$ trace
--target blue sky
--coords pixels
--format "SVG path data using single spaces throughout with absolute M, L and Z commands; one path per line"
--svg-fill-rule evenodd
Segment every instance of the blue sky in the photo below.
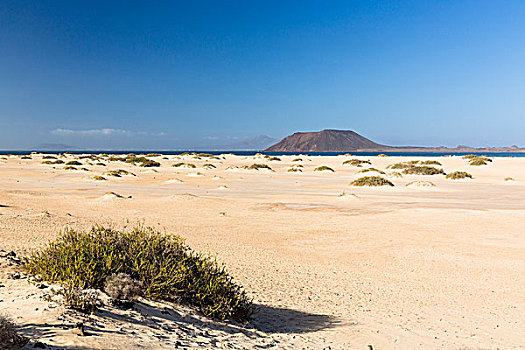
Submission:
M 44 1 L 4 0 L 0 5 L 0 149 L 30 148 L 44 142 L 61 143 L 90 148 L 188 148 L 263 134 L 279 138 L 296 131 L 314 131 L 326 128 L 352 129 L 380 143 L 396 145 L 525 145 L 525 1 L 164 1 Z

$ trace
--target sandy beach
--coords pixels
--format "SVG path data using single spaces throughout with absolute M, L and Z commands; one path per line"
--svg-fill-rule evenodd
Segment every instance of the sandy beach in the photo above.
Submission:
M 0 249 L 5 251 L 0 258 L 0 313 L 9 314 L 20 328 L 20 333 L 31 338 L 28 350 L 38 341 L 53 349 L 156 349 L 160 348 L 311 349 L 399 349 L 525 349 L 525 158 L 496 157 L 486 166 L 471 166 L 459 156 L 435 157 L 280 156 L 280 161 L 254 156 L 219 155 L 217 160 L 206 157 L 164 155 L 150 158 L 161 163 L 160 167 L 145 168 L 116 161 L 103 161 L 105 167 L 71 154 L 59 159 L 66 161 L 78 159 L 87 170 L 64 170 L 64 165 L 42 165 L 42 154 L 33 154 L 31 160 L 9 155 L 0 160 Z M 13 250 L 19 258 L 52 239 L 64 228 L 89 229 L 95 222 L 124 230 L 140 223 L 182 236 L 193 249 L 216 256 L 260 308 L 249 324 L 215 322 L 187 307 L 143 300 L 129 311 L 105 305 L 96 315 L 82 316 L 65 309 L 60 303 L 43 300 L 50 287 L 28 283 L 27 278 L 11 278 L 18 267 L 16 259 L 4 255 Z M 473 179 L 451 180 L 442 175 L 406 175 L 395 177 L 387 166 L 395 162 L 436 159 L 446 173 L 461 170 L 472 173 Z M 396 186 L 358 187 L 348 185 L 367 167 L 377 168 Z M 371 164 L 360 167 L 342 165 L 348 159 L 370 160 Z M 135 174 L 112 178 L 104 173 L 121 168 Z M 86 326 L 87 335 L 79 337 L 74 326 L 80 319 Z M 255 163 L 266 164 L 273 170 L 243 169 Z M 328 166 L 335 171 L 313 171 L 320 166 Z M 196 167 L 171 166 L 183 162 Z M 93 180 L 98 174 L 107 180 Z M 302 171 L 287 171 L 294 166 Z

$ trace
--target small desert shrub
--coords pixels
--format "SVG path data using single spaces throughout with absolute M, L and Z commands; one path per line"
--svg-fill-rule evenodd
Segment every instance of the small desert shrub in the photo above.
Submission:
M 189 163 L 176 163 L 171 166 L 173 167 L 182 167 L 191 168 L 195 168 L 197 167 L 193 164 Z
M 472 178 L 472 175 L 466 172 L 462 171 L 454 171 L 454 172 L 447 174 L 446 177 L 448 179 L 457 180 L 459 179 Z
M 94 176 L 93 179 L 94 180 L 98 181 L 102 181 L 106 180 L 106 178 L 102 176 L 96 175 L 98 176 Z
M 118 169 L 116 170 L 112 170 L 105 173 L 105 175 L 109 176 L 120 177 L 124 175 L 129 175 L 136 176 L 136 175 L 123 169 Z
M 61 164 L 65 163 L 61 160 L 58 159 L 54 161 L 46 160 L 48 161 L 42 161 L 41 164 Z
M 65 164 L 68 165 L 72 165 L 77 166 L 82 165 L 82 163 L 78 161 L 74 160 L 73 161 L 69 161 Z
M 157 157 L 162 156 L 162 154 L 154 153 L 150 153 L 145 156 L 147 157 Z
M 314 171 L 325 171 L 336 172 L 333 169 L 327 166 L 320 166 L 316 168 L 315 167 Z
M 216 168 L 217 167 L 212 164 L 208 163 L 206 164 L 205 165 L 204 163 L 203 168 L 210 169 Z
M 277 157 L 267 157 L 269 156 L 265 157 L 268 161 L 281 161 L 281 159 Z
M 77 170 L 77 168 L 73 166 L 66 166 L 62 169 L 65 170 Z
M 358 173 L 362 173 L 371 172 L 373 171 L 381 174 L 385 174 L 385 172 L 381 170 L 371 167 L 372 168 L 368 168 L 360 170 Z
M 470 154 L 468 155 L 466 155 L 461 158 L 466 159 L 471 159 L 480 157 L 478 155 Z
M 510 177 L 507 177 L 503 180 L 506 181 L 514 181 L 514 178 Z
M 241 286 L 237 285 L 226 271 L 224 267 L 208 256 L 192 251 L 179 236 L 164 234 L 152 228 L 139 227 L 127 232 L 122 232 L 95 225 L 89 232 L 81 232 L 69 229 L 61 233 L 56 240 L 39 250 L 33 252 L 25 262 L 25 268 L 30 274 L 39 276 L 46 281 L 57 283 L 80 290 L 103 288 L 109 276 L 118 273 L 124 273 L 141 282 L 140 294 L 147 298 L 182 302 L 195 306 L 206 316 L 223 320 L 229 318 L 239 321 L 247 320 L 254 311 L 253 304 Z
M 265 169 L 268 170 L 274 170 L 271 167 L 265 164 L 261 164 L 255 163 L 249 166 L 245 166 L 243 167 L 244 169 L 253 170 Z
M 403 170 L 403 174 L 420 175 L 434 175 L 443 174 L 444 176 L 445 172 L 441 169 L 435 168 L 436 167 L 424 166 L 412 166 Z
M 140 281 L 131 278 L 131 276 L 125 273 L 119 273 L 108 276 L 104 284 L 104 291 L 110 296 L 113 301 L 117 303 L 124 304 L 128 302 L 133 302 L 140 296 L 142 287 Z
M 99 162 L 94 165 L 98 166 L 106 166 L 106 164 Z
M 428 160 L 420 162 L 420 164 L 425 165 L 436 165 L 440 166 L 442 165 L 439 161 L 433 160 Z
M 355 159 L 350 159 L 352 160 L 347 160 L 343 162 L 343 165 L 353 165 L 351 166 L 361 167 L 362 164 L 367 164 L 371 165 L 371 163 L 372 162 L 363 160 Z
M 41 158 L 44 159 L 57 159 L 57 157 L 55 156 L 49 155 L 45 155 Z
M 357 179 L 350 183 L 350 185 L 355 186 L 394 186 L 394 184 L 388 180 L 380 176 L 366 176 Z
M 21 159 L 28 160 L 33 158 L 31 156 L 23 155 L 25 156 L 21 156 Z
M 390 172 L 388 175 L 388 177 L 393 177 L 400 178 L 404 176 L 399 172 L 397 172 L 393 171 L 395 172 Z
M 302 171 L 301 169 L 296 167 L 293 167 L 287 170 L 289 172 L 302 172 Z
M 401 162 L 397 163 L 391 164 L 386 167 L 389 169 L 405 169 L 409 168 L 413 166 L 414 165 L 409 162 Z
M 161 164 L 159 162 L 152 160 L 146 159 L 146 160 L 141 162 L 140 165 L 142 167 L 159 167 Z
M 67 281 L 62 287 L 62 289 L 58 290 L 56 293 L 63 296 L 64 300 L 64 305 L 69 308 L 83 312 L 88 313 L 94 313 L 96 310 L 99 303 L 98 294 L 95 290 L 87 290 L 80 287 L 71 282 Z
M 474 166 L 478 166 L 487 165 L 487 162 L 483 159 L 479 158 L 475 158 L 471 160 L 470 159 L 469 165 Z
M 294 162 L 302 161 L 302 159 L 300 158 L 296 158 L 291 161 Z
M 29 340 L 17 334 L 15 324 L 6 316 L 0 314 L 0 349 L 19 349 L 23 347 L 27 342 Z

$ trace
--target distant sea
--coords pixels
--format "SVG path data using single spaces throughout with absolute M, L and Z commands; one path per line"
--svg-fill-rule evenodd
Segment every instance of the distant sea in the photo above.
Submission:
M 463 156 L 469 154 L 485 155 L 491 157 L 525 157 L 525 152 L 521 153 L 517 152 L 494 152 L 490 153 L 484 152 L 466 152 L 462 153 L 446 152 L 350 152 L 275 152 L 253 151 L 191 151 L 159 151 L 137 150 L 121 150 L 117 151 L 105 150 L 76 150 L 70 151 L 66 150 L 60 151 L 55 150 L 51 151 L 39 151 L 37 152 L 54 154 L 68 152 L 75 154 L 99 154 L 103 153 L 112 154 L 127 154 L 131 153 L 138 154 L 159 153 L 165 155 L 178 155 L 185 152 L 206 153 L 216 155 L 230 153 L 241 156 L 252 156 L 257 153 L 261 153 L 273 156 L 284 155 L 295 155 L 302 154 L 312 156 L 335 156 L 349 153 L 356 156 L 376 156 L 380 154 L 385 154 L 389 156 L 401 156 L 424 157 L 439 157 L 447 155 Z M 6 151 L 0 150 L 0 155 L 6 155 L 10 154 L 17 155 L 26 155 L 32 152 L 27 150 L 17 150 Z

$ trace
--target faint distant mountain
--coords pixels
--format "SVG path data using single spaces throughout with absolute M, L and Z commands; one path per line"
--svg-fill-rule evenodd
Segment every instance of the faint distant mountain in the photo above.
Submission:
M 276 142 L 277 139 L 270 137 L 266 135 L 259 135 L 254 137 L 245 139 L 235 143 L 218 146 L 217 149 L 228 150 L 261 150 L 265 149 Z
M 77 150 L 80 148 L 73 146 L 65 144 L 55 143 L 43 143 L 34 148 L 34 150 L 55 151 L 60 151 Z
M 378 144 L 350 130 L 333 130 L 327 129 L 319 132 L 298 132 L 285 138 L 265 150 L 269 152 L 295 152 L 302 151 L 325 152 L 340 152 L 360 150 L 385 150 L 393 147 Z

